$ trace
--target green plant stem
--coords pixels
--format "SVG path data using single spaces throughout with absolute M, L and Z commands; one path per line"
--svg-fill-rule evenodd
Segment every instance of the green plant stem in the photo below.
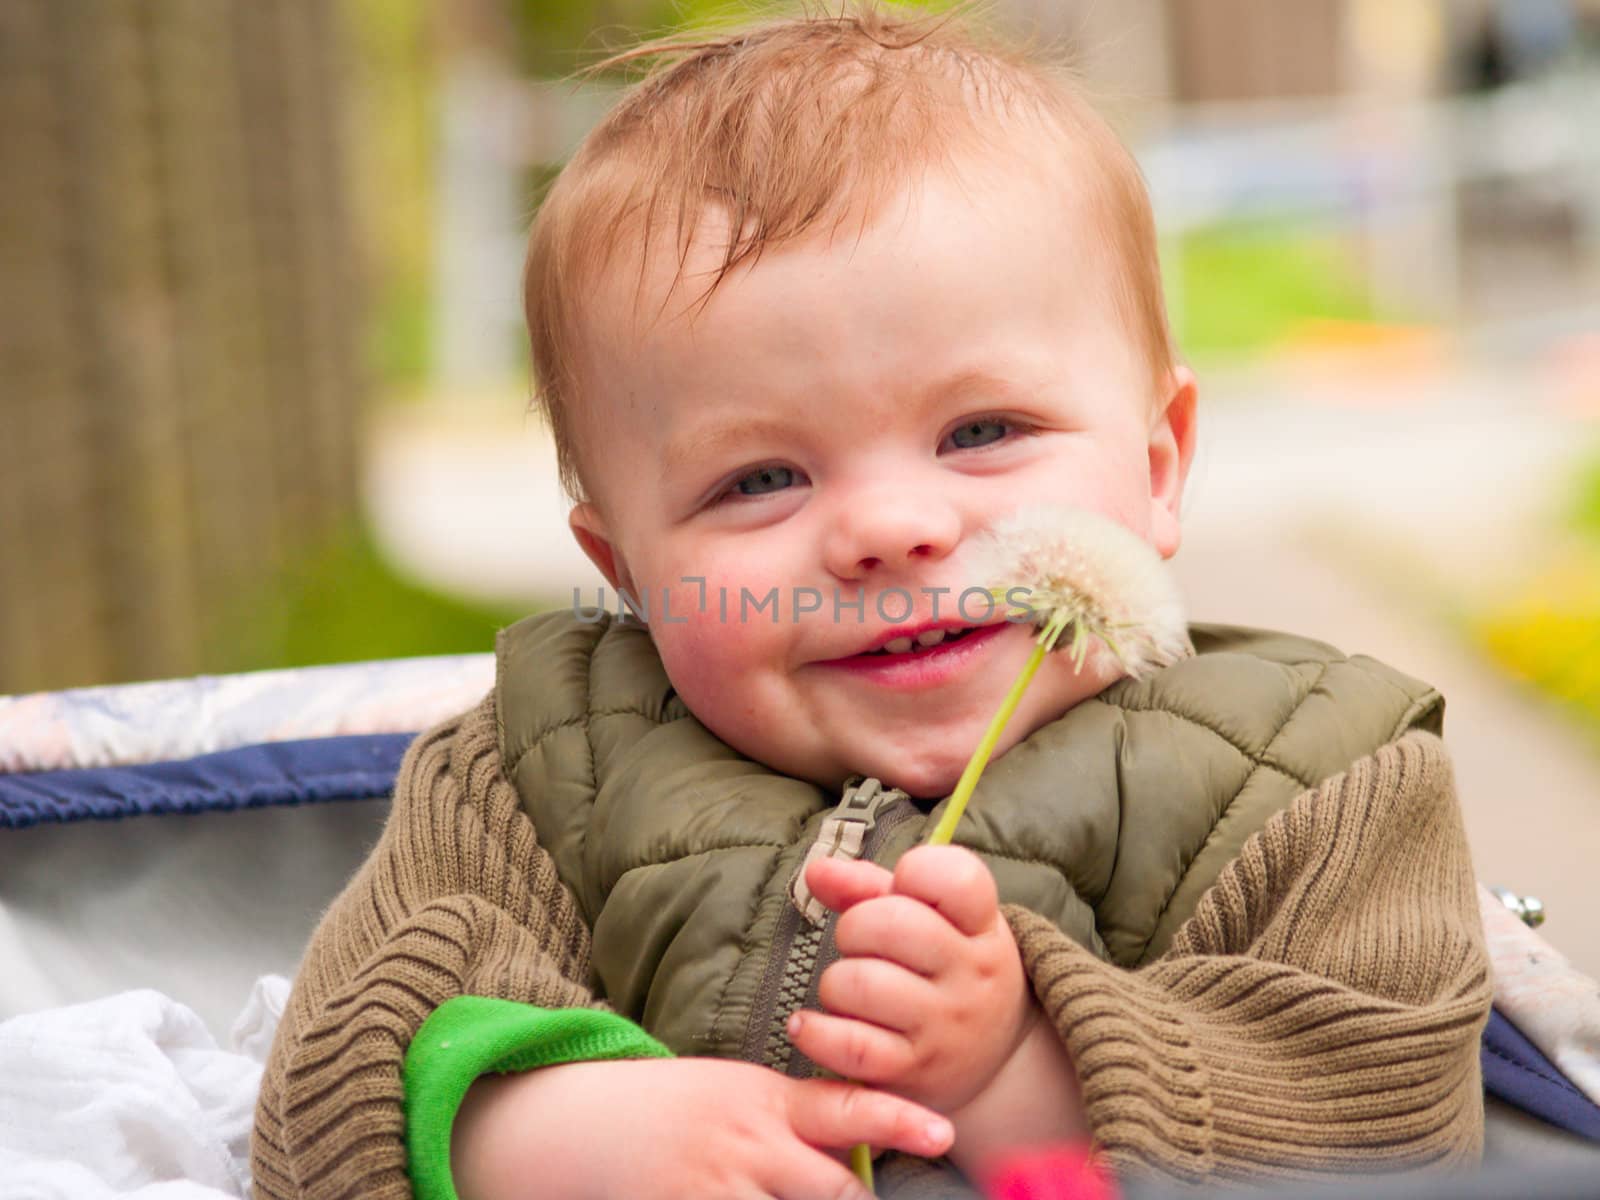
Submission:
M 1042 639 L 1035 647 L 1027 662 L 991 722 L 963 772 L 942 816 L 925 844 L 945 845 L 950 843 L 970 797 L 1005 727 L 1049 648 Z
M 853 1171 L 871 1194 L 876 1195 L 874 1183 L 873 1166 L 871 1151 L 869 1144 L 864 1143 L 853 1146 L 851 1152 L 851 1165 Z

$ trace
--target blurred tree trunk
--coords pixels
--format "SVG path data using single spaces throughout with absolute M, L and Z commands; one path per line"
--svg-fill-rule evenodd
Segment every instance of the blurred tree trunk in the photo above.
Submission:
M 341 39 L 336 7 L 313 0 L 6 0 L 0 12 L 0 374 L 0 692 L 189 673 L 198 668 L 210 618 L 273 579 L 287 551 L 346 521 L 355 508 L 360 324 L 344 166 Z

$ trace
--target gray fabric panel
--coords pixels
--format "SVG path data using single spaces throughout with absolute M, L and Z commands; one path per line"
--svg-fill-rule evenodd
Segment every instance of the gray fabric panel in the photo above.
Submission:
M 376 800 L 34 827 L 0 833 L 0 1018 L 85 1001 L 136 988 L 154 988 L 195 1009 L 223 1043 L 255 979 L 268 972 L 292 976 L 318 918 L 374 845 L 389 811 L 388 801 Z

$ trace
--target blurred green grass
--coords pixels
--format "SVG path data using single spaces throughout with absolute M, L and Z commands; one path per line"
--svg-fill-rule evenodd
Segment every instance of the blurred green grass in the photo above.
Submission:
M 1577 483 L 1573 517 L 1575 526 L 1595 541 L 1596 545 L 1600 547 L 1600 452 L 1597 452 L 1593 461 L 1585 470 Z
M 1165 272 L 1173 299 L 1174 334 L 1182 354 L 1192 359 L 1242 358 L 1269 352 L 1288 342 L 1307 324 L 1320 321 L 1371 322 L 1377 319 L 1347 240 L 1335 232 L 1286 225 L 1228 223 L 1190 230 L 1176 240 L 1176 255 L 1169 249 Z
M 439 592 L 408 579 L 387 562 L 367 528 L 354 525 L 295 557 L 281 572 L 277 586 L 239 603 L 234 610 L 216 614 L 206 637 L 207 671 L 227 672 L 425 655 L 492 651 L 496 631 L 535 610 L 483 605 Z

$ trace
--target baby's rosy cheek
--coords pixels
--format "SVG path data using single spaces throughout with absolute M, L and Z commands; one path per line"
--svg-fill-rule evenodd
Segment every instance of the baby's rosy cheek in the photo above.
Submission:
M 772 651 L 774 641 L 786 627 L 772 623 L 770 606 L 761 616 L 753 615 L 748 604 L 741 613 L 738 588 L 726 589 L 709 582 L 703 592 L 696 583 L 671 589 L 669 616 L 652 623 L 652 633 L 663 660 L 679 692 L 687 692 L 694 686 L 737 689 L 742 675 L 758 666 Z

